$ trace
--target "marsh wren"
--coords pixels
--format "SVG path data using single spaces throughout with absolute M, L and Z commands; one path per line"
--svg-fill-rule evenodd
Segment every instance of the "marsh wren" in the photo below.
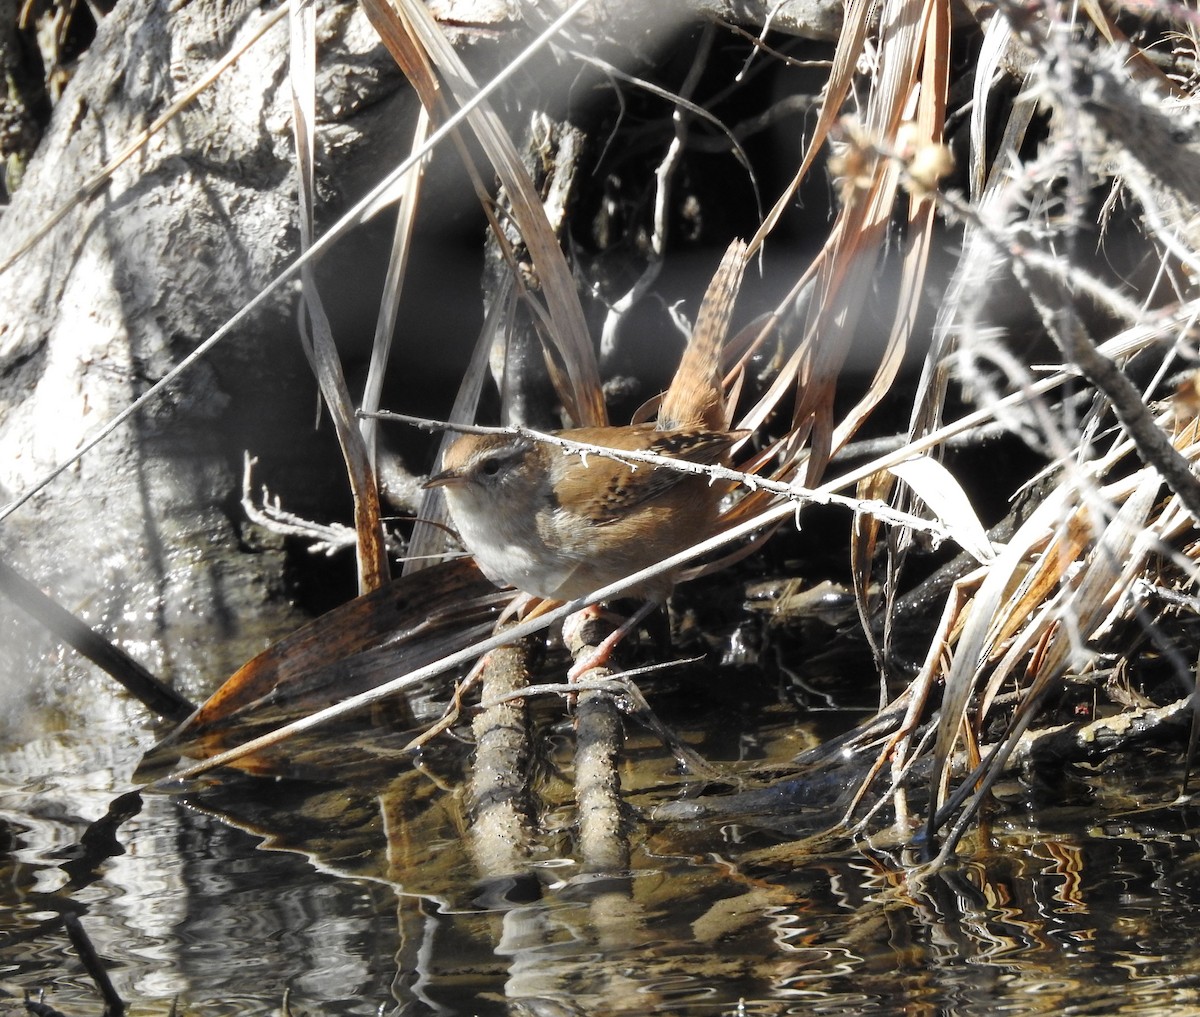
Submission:
M 545 599 L 569 600 L 585 596 L 705 539 L 714 532 L 724 486 L 700 476 L 593 455 L 582 456 L 520 435 L 461 435 L 445 452 L 442 471 L 431 477 L 425 485 L 444 489 L 451 517 L 465 545 L 488 578 Z M 562 438 L 617 450 L 649 452 L 701 464 L 723 463 L 742 433 L 730 431 L 722 383 L 721 348 L 746 258 L 745 245 L 737 241 L 729 249 L 703 300 L 693 335 L 661 404 L 656 423 L 580 428 L 556 432 Z M 629 591 L 629 595 L 661 603 L 669 595 L 676 576 L 664 574 Z
M 671 555 L 713 534 L 722 488 L 703 477 L 571 452 L 526 437 L 502 435 L 465 435 L 446 451 L 443 470 L 426 483 L 444 488 L 451 516 L 464 544 L 488 577 L 544 599 L 569 600 L 581 597 Z M 615 427 L 582 428 L 556 432 L 562 438 L 609 448 L 654 453 L 704 464 L 721 462 L 738 436 L 699 429 L 659 430 L 652 424 Z M 628 591 L 630 596 L 662 601 L 669 593 L 675 579 L 667 574 Z

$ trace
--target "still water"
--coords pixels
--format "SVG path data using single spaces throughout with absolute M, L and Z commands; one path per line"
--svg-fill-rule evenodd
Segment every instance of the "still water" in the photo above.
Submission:
M 850 843 L 800 839 L 786 819 L 655 821 L 654 808 L 693 792 L 652 738 L 635 733 L 623 781 L 632 809 L 634 863 L 628 880 L 604 880 L 581 873 L 570 859 L 571 815 L 561 814 L 560 852 L 536 860 L 536 878 L 510 885 L 480 884 L 462 847 L 465 826 L 455 789 L 409 771 L 382 791 L 293 780 L 243 779 L 188 796 L 150 794 L 117 802 L 124 820 L 107 829 L 94 825 L 133 784 L 130 778 L 155 732 L 116 717 L 82 731 L 41 730 L 0 752 L 0 1014 L 26 1013 L 26 997 L 67 1017 L 103 1013 L 102 1000 L 62 922 L 63 913 L 75 915 L 131 1015 L 616 1014 L 738 1015 L 827 1014 L 1200 1014 L 1200 809 L 1177 798 L 1180 761 L 1173 753 L 1112 760 L 1100 770 L 1072 772 L 1053 787 L 1012 780 L 984 824 L 960 849 L 961 863 L 922 882 L 904 879 L 914 861 L 898 839 Z M 759 727 L 759 762 L 792 754 L 799 715 L 774 705 L 774 740 Z

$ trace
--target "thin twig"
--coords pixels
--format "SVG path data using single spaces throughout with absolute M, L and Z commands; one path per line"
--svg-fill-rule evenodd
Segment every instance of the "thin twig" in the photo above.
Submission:
M 713 482 L 733 482 L 751 491 L 767 491 L 795 502 L 842 506 L 859 512 L 871 514 L 884 521 L 913 528 L 938 540 L 955 539 L 955 528 L 895 509 L 881 501 L 860 499 L 835 493 L 826 487 L 815 489 L 792 482 L 777 481 L 713 464 L 701 464 L 647 452 L 616 450 L 599 445 L 575 441 L 558 434 L 551 434 L 524 427 L 492 427 L 453 425 L 437 421 L 425 421 L 402 414 L 380 412 L 378 417 L 427 427 L 444 428 L 475 434 L 494 434 L 517 435 L 560 447 L 566 454 L 579 454 L 585 465 L 587 456 L 593 455 L 624 463 L 633 469 L 642 464 L 692 475 L 706 476 Z M 911 454 L 895 461 L 911 458 Z
M 675 105 L 672 115 L 674 135 L 655 173 L 655 192 L 653 226 L 650 235 L 650 256 L 642 272 L 628 291 L 610 304 L 601 331 L 600 348 L 602 361 L 615 350 L 617 329 L 630 310 L 643 298 L 660 274 L 666 247 L 671 185 L 682 158 L 688 132 L 688 120 L 683 114 L 697 109 L 690 99 L 706 66 L 716 27 L 710 24 L 704 30 L 688 74 L 677 96 L 670 96 Z M 606 68 L 610 73 L 619 74 L 616 68 Z

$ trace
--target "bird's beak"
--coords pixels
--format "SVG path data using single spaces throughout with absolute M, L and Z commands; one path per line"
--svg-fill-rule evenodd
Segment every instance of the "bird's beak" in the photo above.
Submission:
M 446 470 L 429 477 L 422 485 L 422 489 L 429 489 L 439 487 L 447 487 L 460 486 L 466 482 L 466 478 L 459 472 L 455 470 Z

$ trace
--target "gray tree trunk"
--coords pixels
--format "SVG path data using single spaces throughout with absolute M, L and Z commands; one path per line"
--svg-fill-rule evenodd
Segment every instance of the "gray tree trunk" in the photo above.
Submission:
M 296 188 L 292 170 L 291 103 L 286 66 L 287 23 L 282 20 L 246 55 L 0 278 L 0 504 L 19 497 L 218 327 L 296 254 Z M 312 476 L 312 431 L 314 388 L 296 344 L 291 293 L 229 338 L 150 408 L 111 436 L 0 525 L 0 553 L 59 601 L 195 698 L 300 618 L 285 594 L 282 542 L 247 531 L 239 506 L 242 449 L 264 457 L 264 471 L 296 471 L 317 487 L 339 484 L 338 473 Z M 258 27 L 268 14 L 251 2 L 125 0 L 105 19 L 60 102 L 22 186 L 0 223 L 0 261 L 212 64 Z M 398 75 L 354 3 L 326 5 L 319 19 L 319 108 L 324 117 L 319 164 L 340 167 L 320 183 L 333 209 L 360 186 L 352 167 L 380 165 L 358 157 L 368 137 L 379 159 L 390 159 L 412 111 Z M 62 703 L 73 703 L 85 670 L 48 658 L 52 645 L 12 604 L 0 603 L 0 697 L 9 715 L 31 695 L 69 691 Z

